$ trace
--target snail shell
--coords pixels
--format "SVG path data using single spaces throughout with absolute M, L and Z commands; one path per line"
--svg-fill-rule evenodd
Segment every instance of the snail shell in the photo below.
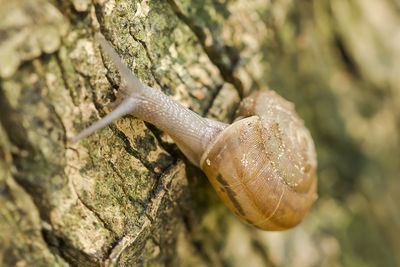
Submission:
M 118 106 L 109 114 L 70 140 L 74 142 L 89 135 L 128 113 L 153 124 L 169 134 L 189 160 L 204 171 L 213 186 L 225 204 L 237 215 L 247 223 L 264 230 L 283 230 L 295 226 L 305 217 L 316 198 L 316 156 L 312 139 L 300 118 L 296 115 L 293 105 L 272 91 L 256 92 L 242 101 L 237 111 L 237 119 L 230 125 L 204 118 L 179 104 L 161 92 L 142 84 L 121 61 L 118 55 L 100 33 L 96 39 L 119 70 L 122 79 L 119 91 Z
M 312 139 L 303 123 L 296 114 L 292 104 L 272 91 L 255 92 L 242 101 L 236 115 L 245 118 L 236 121 L 217 136 L 203 155 L 200 165 L 220 197 L 227 206 L 238 216 L 249 224 L 265 230 L 282 230 L 290 228 L 296 225 L 305 217 L 316 198 L 317 181 L 316 176 L 316 156 Z

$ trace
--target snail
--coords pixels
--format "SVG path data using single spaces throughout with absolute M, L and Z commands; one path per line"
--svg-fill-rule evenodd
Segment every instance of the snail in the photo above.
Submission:
M 264 230 L 284 230 L 296 226 L 307 214 L 311 206 L 317 197 L 316 156 L 313 141 L 303 122 L 294 111 L 294 105 L 272 91 L 259 91 L 243 99 L 236 113 L 236 120 L 230 125 L 202 117 L 173 100 L 161 92 L 141 83 L 123 63 L 116 52 L 100 33 L 95 38 L 116 66 L 121 76 L 121 82 L 117 100 L 118 106 L 110 113 L 71 139 L 73 143 L 106 126 L 115 120 L 129 113 L 156 126 L 170 135 L 178 147 L 191 163 L 201 168 L 224 203 L 240 218 L 248 224 Z

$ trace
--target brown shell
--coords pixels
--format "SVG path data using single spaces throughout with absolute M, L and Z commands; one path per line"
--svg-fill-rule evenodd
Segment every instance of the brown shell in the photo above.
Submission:
M 290 228 L 298 224 L 307 214 L 312 204 L 317 199 L 316 156 L 312 139 L 302 120 L 295 113 L 293 104 L 285 100 L 272 91 L 258 92 L 243 100 L 237 112 L 237 117 L 242 119 L 238 120 L 220 133 L 214 142 L 210 144 L 203 156 L 200 165 L 224 203 L 238 216 L 249 224 L 265 230 L 282 230 Z

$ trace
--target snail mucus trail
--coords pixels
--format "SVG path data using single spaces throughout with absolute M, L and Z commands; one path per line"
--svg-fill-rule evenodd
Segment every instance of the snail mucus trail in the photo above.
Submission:
M 230 125 L 202 117 L 173 100 L 161 92 L 141 83 L 123 63 L 115 51 L 102 35 L 98 34 L 96 38 L 100 45 L 116 66 L 121 76 L 121 82 L 118 94 L 117 107 L 110 113 L 70 140 L 75 142 L 106 126 L 115 120 L 129 113 L 156 126 L 170 135 L 184 155 L 195 165 L 201 168 L 224 203 L 240 218 L 245 222 L 263 230 L 284 230 L 295 226 L 306 216 L 311 206 L 317 197 L 316 156 L 313 141 L 303 122 L 297 115 L 292 104 L 272 91 L 263 91 L 257 92 L 243 99 L 236 113 L 237 119 Z

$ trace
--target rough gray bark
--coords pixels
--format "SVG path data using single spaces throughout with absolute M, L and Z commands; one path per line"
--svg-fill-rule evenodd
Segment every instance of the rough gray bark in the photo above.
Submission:
M 396 238 L 400 228 L 398 167 L 399 152 L 400 90 L 399 2 L 394 0 L 244 1 L 194 1 L 172 0 L 165 1 L 85 0 L 58 1 L 52 0 L 0 0 L 0 265 L 9 266 L 73 265 L 88 266 L 110 265 L 179 266 L 297 266 L 334 265 L 393 266 L 399 263 L 400 241 Z M 320 197 L 307 219 L 296 229 L 282 233 L 260 232 L 242 223 L 224 207 L 202 173 L 187 162 L 167 135 L 131 116 L 119 120 L 111 126 L 71 146 L 66 140 L 111 110 L 107 107 L 115 98 L 120 78 L 112 63 L 103 58 L 92 37 L 99 30 L 111 41 L 123 60 L 143 82 L 167 94 L 202 115 L 230 122 L 240 98 L 255 90 L 271 88 L 293 102 L 315 138 L 319 160 Z

